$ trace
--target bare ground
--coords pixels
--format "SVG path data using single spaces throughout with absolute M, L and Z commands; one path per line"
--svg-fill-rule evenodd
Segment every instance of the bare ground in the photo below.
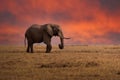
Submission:
M 120 80 L 120 45 L 116 45 L 98 46 L 93 46 L 85 45 L 83 46 L 65 46 L 65 49 L 61 50 L 54 46 L 51 53 L 44 53 L 45 51 L 45 47 L 43 46 L 35 46 L 34 48 L 34 52 L 36 53 L 26 53 L 25 51 L 25 47 L 17 46 L 0 46 L 0 80 Z

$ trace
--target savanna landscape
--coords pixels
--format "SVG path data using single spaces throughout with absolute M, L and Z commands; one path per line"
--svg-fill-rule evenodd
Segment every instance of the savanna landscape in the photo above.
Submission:
M 0 0 L 0 80 L 120 80 L 120 0 Z M 39 43 L 44 42 L 47 46 L 47 50 L 45 45 L 34 45 L 34 53 L 26 53 L 29 52 L 33 52 L 33 43 Z M 28 50 L 26 46 L 23 46 L 23 40 L 26 38 L 28 46 Z M 50 39 L 54 36 L 59 37 L 59 41 L 57 38 L 52 40 Z M 64 41 L 62 39 L 70 39 Z M 59 43 L 59 47 L 55 45 Z M 52 51 L 51 52 L 51 47 L 52 47 Z M 55 44 L 53 45 L 51 46 L 51 44 Z M 65 44 L 65 49 L 64 47 Z
M 34 53 L 26 53 L 26 47 L 24 46 L 0 46 L 0 80 L 120 80 L 120 45 L 76 45 L 67 45 L 66 44 L 65 49 L 61 50 L 56 46 L 53 46 L 51 53 L 45 53 L 45 46 L 35 45 L 34 48 Z

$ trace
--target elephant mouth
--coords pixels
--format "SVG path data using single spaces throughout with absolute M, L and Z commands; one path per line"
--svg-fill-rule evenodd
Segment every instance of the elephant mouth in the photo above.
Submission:
M 59 36 L 58 33 L 54 33 L 54 36 Z

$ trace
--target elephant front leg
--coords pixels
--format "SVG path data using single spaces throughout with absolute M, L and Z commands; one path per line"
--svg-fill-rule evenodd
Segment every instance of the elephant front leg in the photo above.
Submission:
M 50 53 L 51 49 L 52 49 L 51 42 L 51 37 L 46 33 L 44 33 L 43 41 L 46 45 L 46 53 Z
M 50 53 L 50 52 L 52 48 L 51 44 L 47 44 L 46 51 L 46 53 Z

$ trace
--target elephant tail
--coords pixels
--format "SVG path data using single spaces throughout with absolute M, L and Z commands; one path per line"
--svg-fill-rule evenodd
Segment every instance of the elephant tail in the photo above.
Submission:
M 63 39 L 72 39 L 70 38 L 64 37 Z
M 24 44 L 26 48 L 26 36 L 24 39 Z

